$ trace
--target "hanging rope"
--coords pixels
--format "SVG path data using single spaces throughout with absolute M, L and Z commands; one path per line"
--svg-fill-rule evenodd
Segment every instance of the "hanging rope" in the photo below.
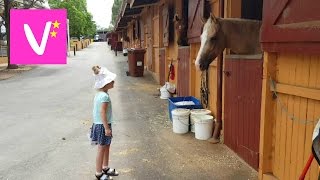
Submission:
M 204 108 L 207 108 L 208 106 L 209 89 L 208 88 L 208 70 L 204 71 L 203 71 L 201 75 L 201 86 L 200 90 L 201 98 L 201 102 Z
M 320 120 L 320 117 L 315 118 L 317 119 L 311 120 L 305 119 L 301 119 L 297 117 L 292 113 L 289 112 L 286 106 L 281 100 L 279 96 L 276 91 L 276 83 L 270 76 L 269 82 L 270 80 L 270 87 L 273 91 L 273 98 L 276 99 L 279 106 L 282 112 L 284 112 L 288 118 L 294 122 L 298 122 L 298 123 L 306 125 L 309 124 L 314 124 Z

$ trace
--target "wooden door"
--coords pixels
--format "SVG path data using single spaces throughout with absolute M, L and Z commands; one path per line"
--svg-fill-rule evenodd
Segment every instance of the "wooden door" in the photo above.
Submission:
M 261 30 L 261 40 L 264 51 L 271 52 L 281 52 L 302 53 L 306 53 L 319 54 L 320 50 L 320 32 L 319 34 L 320 25 L 319 21 L 320 17 L 320 1 L 308 0 L 263 0 L 263 24 Z
M 147 64 L 148 70 L 150 70 L 154 72 L 153 55 L 153 28 L 152 17 L 151 15 L 147 17 L 146 28 L 147 26 L 146 31 L 145 33 L 147 34 L 146 39 L 147 53 L 146 51 L 147 62 L 146 60 Z M 148 11 L 148 13 L 151 13 L 151 11 Z
M 204 8 L 205 0 L 191 0 L 190 2 L 189 0 L 188 17 L 188 32 L 187 34 L 189 43 L 196 43 L 200 42 L 200 36 L 202 32 L 202 28 L 204 23 L 202 22 L 204 17 Z
M 177 92 L 178 96 L 189 96 L 191 95 L 190 88 L 190 61 L 190 48 L 189 46 L 185 46 L 183 47 L 179 47 L 178 52 L 178 78 L 177 83 L 178 87 L 177 88 Z
M 159 62 L 160 60 L 159 64 L 160 68 L 159 66 L 160 71 L 159 69 L 160 72 L 159 73 L 160 78 L 159 76 L 160 85 L 163 86 L 165 84 L 166 80 L 166 75 L 165 71 L 166 61 L 165 48 L 162 48 L 158 51 L 160 51 L 159 56 Z
M 153 41 L 154 39 L 153 43 L 153 47 L 159 47 L 160 43 L 159 45 L 159 30 L 160 32 L 159 23 L 159 17 L 158 15 L 154 17 L 153 20 L 153 30 L 154 30 L 153 34 L 154 32 L 153 37 Z
M 260 59 L 230 59 L 226 58 L 225 63 L 224 78 L 225 82 L 224 103 L 224 138 L 225 144 L 233 150 L 251 166 L 257 170 L 259 166 L 259 147 L 260 125 L 261 98 L 262 78 L 262 65 L 263 61 Z
M 165 47 L 169 45 L 169 19 L 168 4 L 164 4 L 162 10 L 162 25 L 163 31 L 162 38 L 163 46 Z

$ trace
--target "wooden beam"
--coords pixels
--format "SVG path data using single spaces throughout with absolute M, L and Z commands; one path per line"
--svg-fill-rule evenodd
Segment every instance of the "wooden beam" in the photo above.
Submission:
M 246 55 L 231 54 L 227 54 L 225 57 L 225 59 L 242 59 L 251 60 L 249 59 L 254 60 L 261 60 L 263 56 L 262 55 L 262 54 Z
M 130 4 L 130 8 L 132 8 L 132 6 L 135 1 L 136 0 L 131 0 L 131 2 L 130 3 L 128 2 Z
M 306 98 L 316 100 L 320 100 L 320 89 L 318 89 L 308 88 L 291 85 L 278 83 L 275 83 L 275 90 L 276 92 L 285 94 L 297 96 Z M 272 89 L 274 88 L 270 87 L 271 91 Z
M 273 94 L 270 90 L 270 83 L 269 78 L 276 79 L 277 65 L 277 58 L 276 54 L 272 53 L 264 53 L 263 76 L 262 89 L 261 112 L 260 136 L 259 157 L 259 179 L 262 180 L 264 179 L 264 174 L 269 173 L 273 173 L 273 155 L 274 151 L 273 142 L 273 129 L 275 125 L 275 111 L 276 101 L 273 100 Z

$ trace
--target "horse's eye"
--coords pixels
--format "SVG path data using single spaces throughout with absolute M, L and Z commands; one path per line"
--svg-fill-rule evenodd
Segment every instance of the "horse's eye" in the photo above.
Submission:
M 213 41 L 217 40 L 216 36 L 213 37 L 212 36 L 210 40 Z

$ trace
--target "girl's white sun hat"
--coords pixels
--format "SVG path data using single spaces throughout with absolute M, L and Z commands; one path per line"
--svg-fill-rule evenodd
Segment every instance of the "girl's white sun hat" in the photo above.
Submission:
M 111 72 L 106 68 L 105 67 L 101 67 L 98 74 L 94 74 L 94 81 L 95 79 L 94 87 L 95 89 L 99 89 L 102 88 L 107 84 L 115 80 L 116 76 L 117 75 Z

